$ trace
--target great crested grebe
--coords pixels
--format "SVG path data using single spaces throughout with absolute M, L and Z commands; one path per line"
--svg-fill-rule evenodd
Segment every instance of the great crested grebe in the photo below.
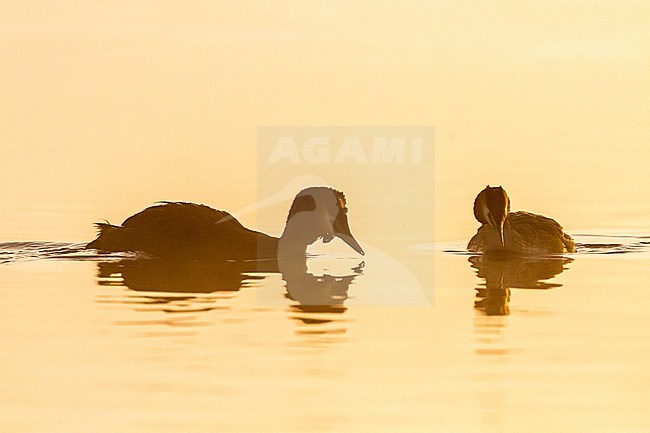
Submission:
M 474 214 L 476 219 L 483 224 L 469 242 L 467 250 L 477 252 L 486 252 L 494 250 L 502 250 L 525 254 L 539 255 L 571 252 L 575 252 L 575 243 L 569 235 L 563 232 L 562 226 L 553 219 L 532 213 L 522 211 L 510 213 L 510 201 L 506 192 L 501 186 L 495 187 L 488 186 L 479 193 L 474 202 Z
M 204 205 L 182 202 L 164 202 L 150 207 L 128 218 L 119 226 L 103 223 L 95 224 L 100 231 L 97 239 L 89 243 L 86 248 L 112 252 L 133 251 L 143 252 L 159 258 L 213 258 L 226 260 L 273 259 L 304 254 L 308 246 L 321 237 L 325 243 L 331 241 L 336 235 L 362 256 L 363 250 L 351 233 L 348 223 L 346 201 L 343 193 L 328 187 L 310 187 L 297 194 L 290 209 L 283 234 L 278 238 L 245 228 L 241 223 L 226 211 L 217 210 Z

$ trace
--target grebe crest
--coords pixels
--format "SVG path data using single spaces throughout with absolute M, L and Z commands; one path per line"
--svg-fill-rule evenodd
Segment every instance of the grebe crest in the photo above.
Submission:
M 474 214 L 477 220 L 483 224 L 487 224 L 494 229 L 499 231 L 501 246 L 505 246 L 504 231 L 504 225 L 507 217 L 510 211 L 510 201 L 506 192 L 501 186 L 491 187 L 488 185 L 484 190 L 479 193 L 474 202 Z
M 345 196 L 342 192 L 328 187 L 310 187 L 297 194 L 291 206 L 284 231 L 280 239 L 278 253 L 279 257 L 300 248 L 304 244 L 308 245 L 320 238 L 326 243 L 330 242 L 335 237 L 339 238 L 360 254 L 365 255 L 363 250 L 351 233 L 347 216 L 348 211 Z

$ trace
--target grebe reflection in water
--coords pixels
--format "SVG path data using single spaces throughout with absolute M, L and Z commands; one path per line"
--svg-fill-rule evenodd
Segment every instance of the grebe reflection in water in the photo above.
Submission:
M 290 209 L 283 234 L 278 238 L 248 229 L 227 212 L 214 209 L 204 205 L 182 202 L 165 202 L 148 208 L 128 218 L 119 226 L 103 223 L 98 223 L 99 237 L 90 243 L 85 248 L 114 252 L 127 251 L 143 252 L 159 258 L 187 259 L 206 258 L 224 260 L 274 259 L 281 257 L 305 254 L 306 248 L 320 238 L 325 242 L 331 241 L 336 235 L 362 256 L 363 250 L 351 233 L 348 222 L 346 200 L 342 192 L 326 187 L 310 187 L 297 194 Z
M 562 284 L 548 281 L 562 273 L 573 260 L 567 257 L 502 257 L 488 254 L 469 257 L 469 261 L 472 268 L 476 269 L 476 275 L 483 282 L 476 289 L 475 308 L 482 311 L 487 315 L 509 315 L 510 289 L 540 289 L 544 290 L 561 287 Z
M 539 255 L 571 252 L 575 252 L 575 243 L 569 235 L 563 232 L 562 226 L 553 219 L 532 213 L 522 211 L 510 213 L 510 201 L 508 195 L 502 187 L 487 187 L 479 193 L 474 202 L 474 214 L 476 219 L 483 224 L 469 242 L 467 249 L 474 252 L 505 251 L 523 254 Z

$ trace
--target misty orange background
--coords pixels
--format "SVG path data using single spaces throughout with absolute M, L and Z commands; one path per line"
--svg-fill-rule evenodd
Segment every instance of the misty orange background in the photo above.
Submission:
M 157 200 L 193 200 L 233 211 L 256 201 L 256 133 L 260 125 L 430 125 L 436 128 L 436 239 L 467 239 L 477 227 L 470 210 L 474 195 L 488 183 L 505 185 L 514 207 L 556 217 L 569 231 L 600 227 L 635 230 L 647 229 L 650 189 L 648 178 L 650 91 L 650 6 L 644 1 L 574 2 L 503 1 L 499 2 L 413 1 L 395 3 L 357 2 L 298 3 L 290 2 L 139 1 L 135 2 L 23 2 L 1 1 L 0 30 L 0 217 L 3 225 L 0 240 L 88 240 L 94 233 L 90 223 L 103 218 L 116 222 Z M 371 182 L 337 185 L 340 189 L 376 193 Z M 255 225 L 254 215 L 243 217 L 245 224 Z M 356 207 L 364 207 L 361 199 L 349 197 Z M 364 226 L 355 225 L 359 237 L 363 237 Z M 413 192 L 415 200 L 433 200 Z

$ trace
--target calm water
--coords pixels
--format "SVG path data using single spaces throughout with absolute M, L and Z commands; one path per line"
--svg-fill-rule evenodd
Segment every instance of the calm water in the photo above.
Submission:
M 648 430 L 650 335 L 647 319 L 650 237 L 577 236 L 581 251 L 569 257 L 538 261 L 494 262 L 461 253 L 462 243 L 420 245 L 403 252 L 416 274 L 435 263 L 435 285 L 414 283 L 398 263 L 371 249 L 365 259 L 328 254 L 309 257 L 307 274 L 250 273 L 204 267 L 173 267 L 123 256 L 97 256 L 81 249 L 81 244 L 49 243 L 5 243 L 0 245 L 0 289 L 3 302 L 0 333 L 2 343 L 1 430 L 16 432 L 88 431 L 114 432 L 241 431 L 541 431 L 640 432 Z
M 650 432 L 649 244 L 650 84 L 648 77 L 648 2 L 496 2 L 420 1 L 382 2 L 255 2 L 121 2 L 60 0 L 56 2 L 2 2 L 0 28 L 0 432 L 385 432 Z M 302 175 L 314 176 L 347 194 L 351 229 L 368 254 L 361 258 L 335 242 L 314 248 L 312 257 L 291 273 L 255 272 L 230 266 L 182 266 L 135 260 L 127 256 L 98 256 L 80 248 L 94 236 L 93 221 L 118 222 L 158 200 L 194 201 L 234 212 L 244 225 L 278 235 Z M 470 205 L 487 183 L 506 187 L 514 210 L 542 213 L 558 220 L 582 244 L 578 253 L 554 260 L 497 262 L 463 253 L 464 244 L 477 230 Z M 363 140 L 363 158 L 336 162 L 346 136 L 385 137 L 391 125 L 423 125 L 433 139 L 403 162 L 370 156 L 371 143 Z M 302 145 L 299 161 L 273 162 L 275 141 L 266 127 Z M 330 147 L 307 148 L 307 138 L 338 137 Z M 402 138 L 415 138 L 417 127 L 399 127 Z M 315 163 L 312 157 L 330 152 L 332 157 Z

